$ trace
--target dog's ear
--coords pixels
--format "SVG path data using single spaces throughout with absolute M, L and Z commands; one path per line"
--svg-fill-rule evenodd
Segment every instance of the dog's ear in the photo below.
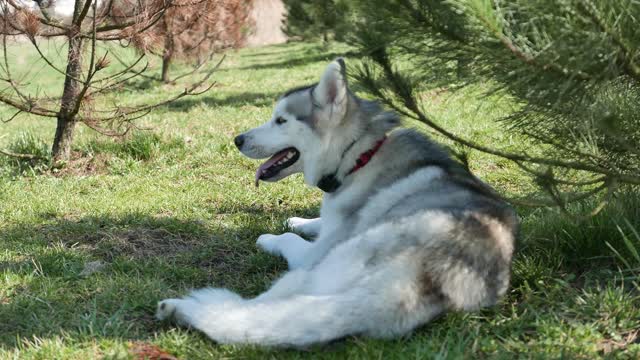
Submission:
M 316 103 L 322 107 L 331 106 L 335 108 L 334 110 L 343 107 L 346 111 L 347 93 L 346 68 L 345 61 L 341 58 L 337 58 L 327 66 L 322 76 L 320 81 L 313 92 L 313 96 Z

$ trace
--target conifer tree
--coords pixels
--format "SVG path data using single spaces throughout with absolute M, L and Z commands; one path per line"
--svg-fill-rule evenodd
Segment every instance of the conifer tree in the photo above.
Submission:
M 146 30 L 145 35 L 151 40 L 144 43 L 133 43 L 141 52 L 150 52 L 162 58 L 161 80 L 166 83 L 193 73 L 201 67 L 215 54 L 225 49 L 242 47 L 252 25 L 250 16 L 254 0 L 173 0 L 162 19 Z M 196 64 L 195 70 L 170 78 L 170 66 L 177 60 L 190 61 Z M 158 0 L 148 0 L 152 3 Z
M 356 0 L 360 22 L 351 40 L 369 57 L 355 76 L 367 89 L 388 105 L 408 117 L 421 121 L 439 134 L 464 146 L 511 160 L 532 176 L 554 204 L 563 205 L 570 201 L 603 194 L 605 200 L 619 188 L 640 185 L 640 15 L 640 2 L 632 0 L 509 0 L 376 0 L 370 1 Z M 516 131 L 527 140 L 520 150 L 506 150 L 471 141 L 462 134 L 453 133 L 429 114 L 429 104 L 420 101 L 422 92 L 444 87 L 457 88 L 480 83 L 492 84 L 490 92 L 509 96 L 517 103 L 516 109 L 502 120 L 506 131 Z
M 286 35 L 293 38 L 308 39 L 322 39 L 326 44 L 330 39 L 343 40 L 344 35 L 349 29 L 351 23 L 350 0 L 283 0 L 287 14 L 284 20 L 283 29 Z

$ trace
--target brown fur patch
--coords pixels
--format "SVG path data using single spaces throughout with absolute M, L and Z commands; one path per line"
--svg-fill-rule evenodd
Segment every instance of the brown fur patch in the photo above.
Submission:
M 418 281 L 420 288 L 420 292 L 423 296 L 432 297 L 443 303 L 447 303 L 447 296 L 443 292 L 440 284 L 431 273 L 426 270 L 420 274 Z

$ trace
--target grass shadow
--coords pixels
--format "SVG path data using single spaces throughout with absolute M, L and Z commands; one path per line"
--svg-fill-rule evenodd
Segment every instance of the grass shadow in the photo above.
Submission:
M 248 58 L 265 58 L 279 56 L 285 56 L 290 54 L 296 50 L 301 51 L 301 50 L 308 51 L 315 51 L 315 52 L 323 50 L 327 48 L 321 44 L 307 45 L 309 44 L 300 44 L 304 49 L 296 49 L 292 51 L 291 47 L 288 44 L 283 47 L 280 43 L 275 45 L 271 45 L 269 51 L 257 51 L 249 53 L 242 54 L 243 57 Z M 277 51 L 272 50 L 276 49 Z
M 360 52 L 351 50 L 346 52 L 342 51 L 322 52 L 303 56 L 290 58 L 280 61 L 261 63 L 237 67 L 229 67 L 218 70 L 220 71 L 254 70 L 271 69 L 278 69 L 301 66 L 312 63 L 323 61 L 329 62 L 337 57 L 348 57 L 359 58 L 363 56 Z M 315 52 L 312 48 L 311 52 Z
M 258 251 L 255 246 L 255 240 L 260 233 L 276 231 L 264 227 L 239 223 L 235 225 L 209 224 L 196 220 L 138 214 L 129 214 L 121 216 L 88 216 L 77 218 L 57 219 L 54 214 L 46 213 L 36 219 L 41 225 L 24 224 L 6 228 L 0 233 L 0 251 L 5 253 L 4 261 L 0 261 L 0 273 L 5 276 L 4 286 L 0 293 L 0 347 L 8 348 L 18 346 L 17 339 L 64 337 L 71 336 L 76 341 L 92 340 L 97 337 L 125 340 L 149 340 L 164 326 L 153 319 L 156 302 L 162 298 L 178 296 L 188 289 L 207 286 L 228 287 L 245 295 L 254 295 L 264 290 L 274 278 L 287 268 L 283 260 Z M 290 209 L 280 212 L 248 205 L 224 209 L 220 213 L 227 216 L 274 217 L 286 217 L 291 211 L 309 215 L 314 209 Z M 90 262 L 101 262 L 101 267 L 93 273 L 83 273 Z
M 261 107 L 264 106 L 271 106 L 276 100 L 279 94 L 276 92 L 245 92 L 247 93 L 242 93 L 224 96 L 217 95 L 194 98 L 189 97 L 180 99 L 167 104 L 162 108 L 172 112 L 185 112 L 197 106 L 226 107 L 253 106 Z

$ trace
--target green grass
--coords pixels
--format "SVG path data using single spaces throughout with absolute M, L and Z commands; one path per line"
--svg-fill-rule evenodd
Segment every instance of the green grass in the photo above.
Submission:
M 316 44 L 296 44 L 244 50 L 230 54 L 215 77 L 217 84 L 209 93 L 196 98 L 186 98 L 159 109 L 140 121 L 152 130 L 136 132 L 124 139 L 101 138 L 88 129 L 79 127 L 72 160 L 67 167 L 43 173 L 39 165 L 0 158 L 0 359 L 49 359 L 128 358 L 133 343 L 150 343 L 181 359 L 228 358 L 434 358 L 637 358 L 640 354 L 640 292 L 638 288 L 640 264 L 630 249 L 640 249 L 640 240 L 632 230 L 640 228 L 640 196 L 629 190 L 613 205 L 591 219 L 572 218 L 552 209 L 519 209 L 523 221 L 510 292 L 498 306 L 475 313 L 451 313 L 418 330 L 412 337 L 391 341 L 352 338 L 308 351 L 262 349 L 249 346 L 218 346 L 199 333 L 154 321 L 153 314 L 157 300 L 182 294 L 189 289 L 210 285 L 228 287 L 248 296 L 259 294 L 287 267 L 283 261 L 258 251 L 254 243 L 259 234 L 284 232 L 283 220 L 291 216 L 316 216 L 322 194 L 304 186 L 299 175 L 258 189 L 251 184 L 257 163 L 238 154 L 232 143 L 233 136 L 268 119 L 277 95 L 291 87 L 315 81 L 328 60 L 351 49 L 338 45 L 326 49 Z M 494 121 L 511 109 L 507 100 L 479 98 L 475 88 L 446 97 L 431 98 L 429 110 L 451 130 L 487 143 L 510 148 L 519 144 Z M 26 116 L 0 126 L 0 148 L 49 156 L 40 144 L 53 138 L 54 122 Z M 529 181 L 504 161 L 472 152 L 472 169 L 507 195 L 520 195 L 534 190 Z M 159 99 L 184 87 L 149 82 L 143 91 L 134 87 L 111 95 L 111 100 L 123 104 Z M 16 45 L 13 61 L 21 70 L 36 63 L 32 53 Z M 42 69 L 39 84 L 53 94 L 61 87 L 55 74 Z M 87 276 L 81 274 L 87 262 L 100 261 L 105 267 Z M 577 215 L 593 207 L 594 203 L 582 203 L 569 209 Z M 3 106 L 0 116 L 7 117 L 12 113 Z

